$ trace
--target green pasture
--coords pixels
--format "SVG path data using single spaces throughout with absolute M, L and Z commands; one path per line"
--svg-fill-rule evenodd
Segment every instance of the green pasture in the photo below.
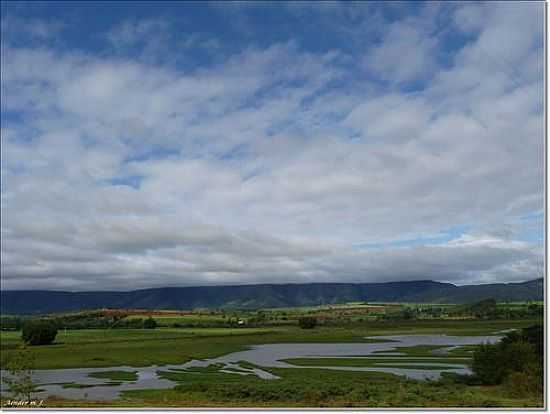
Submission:
M 46 407 L 124 407 L 129 408 L 158 407 L 365 407 L 435 408 L 442 407 L 541 407 L 542 397 L 516 394 L 504 384 L 497 386 L 478 386 L 468 385 L 445 378 L 439 381 L 415 381 L 399 376 L 378 372 L 355 372 L 318 369 L 313 366 L 356 366 L 373 367 L 382 363 L 401 368 L 432 368 L 422 363 L 469 363 L 473 346 L 465 346 L 453 349 L 447 354 L 437 353 L 443 346 L 395 347 L 400 356 L 373 355 L 366 358 L 296 358 L 288 361 L 304 368 L 267 369 L 281 379 L 263 380 L 253 375 L 239 375 L 220 372 L 221 366 L 212 365 L 207 367 L 168 372 L 159 367 L 162 376 L 176 382 L 175 388 L 164 390 L 136 390 L 124 392 L 119 400 L 102 402 L 68 400 L 52 397 L 45 400 Z M 29 347 L 36 356 L 36 368 L 113 367 L 92 375 L 114 385 L 122 381 L 135 381 L 135 373 L 116 370 L 117 365 L 144 366 L 182 363 L 192 359 L 206 359 L 245 349 L 250 345 L 270 343 L 326 343 L 380 341 L 376 336 L 409 334 L 485 335 L 508 329 L 525 327 L 535 324 L 534 320 L 415 320 L 409 321 L 368 321 L 337 326 L 318 326 L 313 329 L 301 329 L 296 326 L 283 326 L 259 328 L 184 328 L 60 330 L 53 345 Z M 0 335 L 1 364 L 4 368 L 21 343 L 20 332 L 2 331 Z M 245 361 L 239 364 L 247 369 L 255 366 Z M 81 388 L 84 384 L 65 384 L 66 387 Z M 417 366 L 405 366 L 407 362 Z
M 483 335 L 506 329 L 530 326 L 534 321 L 525 320 L 471 321 L 436 321 L 429 320 L 400 322 L 374 321 L 338 327 L 320 326 L 314 329 L 307 330 L 292 326 L 265 328 L 184 328 L 128 329 L 60 330 L 54 343 L 50 345 L 30 347 L 36 356 L 36 368 L 41 369 L 87 367 L 105 367 L 126 365 L 135 366 L 146 366 L 156 364 L 173 364 L 182 363 L 192 359 L 199 359 L 215 357 L 244 349 L 249 345 L 271 343 L 358 342 L 366 341 L 365 336 L 413 334 Z M 5 367 L 7 362 L 21 343 L 20 332 L 3 330 L 0 334 L 1 366 Z

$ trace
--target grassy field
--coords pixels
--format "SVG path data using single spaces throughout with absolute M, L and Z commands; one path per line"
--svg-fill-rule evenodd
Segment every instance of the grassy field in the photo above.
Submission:
M 282 379 L 274 381 L 263 381 L 254 377 L 244 377 L 221 373 L 201 374 L 180 374 L 176 374 L 170 378 L 181 381 L 179 385 L 167 392 L 149 391 L 134 391 L 123 393 L 129 403 L 141 400 L 142 404 L 158 405 L 162 401 L 166 404 L 182 405 L 191 403 L 195 406 L 225 406 L 229 407 L 256 406 L 285 407 L 291 406 L 314 407 L 414 407 L 509 406 L 527 406 L 540 405 L 540 401 L 527 398 L 507 398 L 504 389 L 477 387 L 458 386 L 454 383 L 413 381 L 387 374 L 375 372 L 348 372 L 317 369 L 270 369 L 269 371 Z
M 144 390 L 126 391 L 119 400 L 108 402 L 75 401 L 52 398 L 46 401 L 46 407 L 222 407 L 226 408 L 241 407 L 268 407 L 272 408 L 295 407 L 396 407 L 405 408 L 428 407 L 537 407 L 542 405 L 542 398 L 530 397 L 512 397 L 505 386 L 468 386 L 450 381 L 414 381 L 393 375 L 375 372 L 355 372 L 333 371 L 318 369 L 269 369 L 272 373 L 279 376 L 280 380 L 266 381 L 253 376 L 244 376 L 215 372 L 202 371 L 181 373 L 165 373 L 164 377 L 179 382 L 172 390 Z
M 154 330 L 118 329 L 73 330 L 59 333 L 54 344 L 31 348 L 36 356 L 36 369 L 46 369 L 87 367 L 104 367 L 124 365 L 141 366 L 160 364 L 180 363 L 192 359 L 199 359 L 222 355 L 226 353 L 240 350 L 251 338 L 268 334 L 272 331 L 268 329 L 228 329 L 224 328 L 212 329 L 188 329 L 163 328 Z M 1 345 L 1 362 L 2 368 L 21 342 L 19 332 L 2 332 L 0 337 Z
M 219 314 L 209 315 L 211 314 L 191 314 L 187 315 L 150 315 L 156 321 L 159 326 L 172 326 L 175 324 L 189 324 L 194 325 L 201 324 L 218 323 L 222 323 L 227 322 L 228 318 Z M 150 316 L 146 314 L 129 315 L 127 319 L 138 319 Z
M 320 327 L 310 330 L 304 330 L 294 326 L 267 328 L 161 328 L 152 330 L 136 329 L 105 329 L 60 331 L 54 344 L 31 348 L 36 356 L 36 369 L 88 367 L 104 367 L 125 365 L 136 366 L 183 363 L 191 359 L 201 359 L 214 357 L 244 349 L 249 345 L 271 343 L 310 342 L 356 342 L 365 341 L 364 336 L 407 334 L 483 335 L 510 328 L 519 328 L 531 325 L 533 321 L 525 320 L 521 321 L 428 321 L 382 322 L 370 322 L 342 327 Z M 21 342 L 19 331 L 0 332 L 1 366 L 3 367 Z
M 441 363 L 446 364 L 469 363 L 473 346 L 463 346 L 443 355 L 431 353 L 442 347 L 428 345 L 398 348 L 402 356 L 397 359 L 376 354 L 368 358 L 296 358 L 288 361 L 301 368 L 267 369 L 281 379 L 266 381 L 251 375 L 238 375 L 220 372 L 221 366 L 191 369 L 184 372 L 166 371 L 161 375 L 178 383 L 174 388 L 166 390 L 137 390 L 124 392 L 118 400 L 103 402 L 66 400 L 50 396 L 46 401 L 46 407 L 320 407 L 533 407 L 542 405 L 542 396 L 519 395 L 505 385 L 493 386 L 475 386 L 462 384 L 449 378 L 438 381 L 415 381 L 385 373 L 319 370 L 312 366 L 356 366 L 373 367 L 382 363 L 392 367 L 401 367 L 414 362 L 416 368 L 433 368 L 425 363 Z M 105 371 L 93 374 L 95 378 L 106 380 L 106 385 L 116 385 L 123 381 L 132 381 L 136 379 L 135 373 L 116 370 L 117 365 L 145 366 L 183 363 L 192 359 L 206 359 L 245 349 L 251 345 L 272 343 L 328 343 L 380 341 L 366 338 L 388 335 L 415 334 L 486 335 L 513 328 L 523 328 L 534 324 L 538 320 L 471 320 L 431 319 L 402 321 L 357 319 L 357 306 L 351 304 L 347 322 L 341 325 L 319 325 L 313 329 L 302 329 L 293 324 L 268 325 L 264 327 L 180 328 L 162 326 L 156 329 L 91 329 L 59 330 L 54 344 L 30 347 L 36 358 L 36 369 L 106 367 Z M 21 343 L 21 331 L 0 331 L 1 367 L 5 368 L 8 361 L 13 357 Z M 154 315 L 161 325 L 172 325 L 162 319 L 200 319 L 205 321 L 214 315 Z M 69 388 L 86 388 L 90 385 L 70 383 L 62 386 Z M 239 365 L 244 368 L 254 368 L 246 361 Z M 307 314 L 308 310 L 301 309 L 298 314 Z

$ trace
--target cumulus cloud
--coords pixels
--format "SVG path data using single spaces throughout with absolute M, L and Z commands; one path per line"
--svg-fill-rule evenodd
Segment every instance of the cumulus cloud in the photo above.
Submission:
M 464 283 L 525 280 L 542 276 L 543 147 L 541 5 L 524 3 L 442 7 L 424 6 L 414 13 L 402 9 L 389 20 L 382 11 L 333 4 L 341 16 L 323 27 L 335 36 L 327 49 L 310 47 L 302 32 L 262 45 L 246 41 L 239 50 L 223 51 L 216 61 L 207 60 L 191 69 L 169 55 L 174 48 L 224 48 L 210 34 L 177 32 L 173 22 L 154 16 L 146 20 L 123 19 L 99 37 L 108 43 L 105 49 L 61 48 L 46 42 L 40 44 L 2 41 L 1 210 L 2 288 L 115 289 L 176 285 L 334 281 L 379 281 L 428 279 Z M 356 50 L 336 46 L 344 31 L 359 45 L 366 14 L 380 26 L 369 29 L 380 37 Z M 305 4 L 278 9 L 295 17 L 303 16 Z M 456 31 L 457 39 L 447 51 L 449 30 Z M 421 80 L 420 90 L 400 87 Z M 251 30 L 257 30 L 253 16 L 246 14 Z M 333 27 L 342 18 L 350 28 Z

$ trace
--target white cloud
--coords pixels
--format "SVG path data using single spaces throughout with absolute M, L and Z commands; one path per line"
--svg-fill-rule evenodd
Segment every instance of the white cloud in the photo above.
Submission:
M 427 78 L 436 69 L 435 54 L 437 43 L 437 38 L 423 32 L 422 28 L 418 27 L 418 22 L 414 21 L 400 21 L 392 24 L 388 29 L 381 43 L 372 49 L 363 59 L 363 63 L 366 68 L 372 71 L 378 76 L 393 83 L 400 83 Z
M 390 25 L 380 45 L 366 53 L 367 68 L 393 84 L 389 88 L 365 79 L 356 66 L 341 63 L 360 60 L 344 51 L 310 52 L 294 41 L 245 48 L 210 65 L 186 71 L 160 58 L 164 51 L 150 59 L 127 52 L 146 38 L 171 38 L 170 24 L 159 20 L 125 23 L 107 34 L 117 53 L 105 55 L 3 44 L 2 75 L 2 288 L 126 289 L 146 286 L 297 281 L 368 281 L 432 279 L 462 283 L 525 280 L 542 275 L 542 253 L 536 244 L 520 239 L 523 231 L 538 231 L 536 226 L 518 223 L 519 216 L 543 209 L 543 137 L 541 57 L 536 42 L 541 32 L 531 17 L 538 18 L 541 8 L 500 5 L 468 6 L 453 8 L 455 25 L 473 38 L 454 54 L 449 65 L 440 66 L 436 55 L 444 45 L 427 16 L 438 15 L 439 9 L 424 10 L 420 16 Z M 468 233 L 445 243 L 357 250 L 353 246 L 441 232 L 462 223 L 470 225 Z M 395 85 L 429 78 L 425 89 L 406 93 Z M 201 36 L 187 39 L 190 47 L 203 41 Z

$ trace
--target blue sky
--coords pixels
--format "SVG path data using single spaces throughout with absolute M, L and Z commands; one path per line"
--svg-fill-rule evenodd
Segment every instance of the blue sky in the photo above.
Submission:
M 520 281 L 543 276 L 543 3 L 527 2 L 454 3 L 389 2 L 2 2 L 2 91 L 1 130 L 2 288 L 111 289 L 173 285 L 342 281 L 351 282 L 432 279 L 460 284 Z

